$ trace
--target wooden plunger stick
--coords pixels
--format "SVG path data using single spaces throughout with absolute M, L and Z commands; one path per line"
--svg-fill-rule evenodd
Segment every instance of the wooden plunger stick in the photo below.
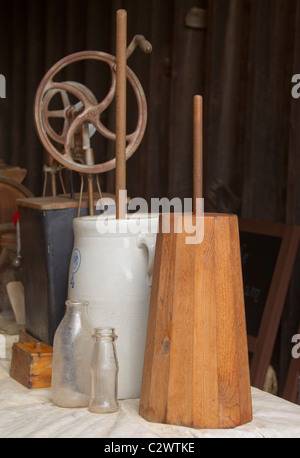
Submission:
M 115 190 L 116 198 L 116 219 L 124 219 L 126 211 L 126 159 L 126 62 L 127 40 L 127 14 L 125 10 L 121 9 L 117 11 L 116 55 L 116 176 Z
M 203 101 L 202 96 L 198 95 L 194 95 L 193 116 L 193 212 L 196 213 L 197 211 L 197 206 L 196 204 L 197 198 L 203 198 Z

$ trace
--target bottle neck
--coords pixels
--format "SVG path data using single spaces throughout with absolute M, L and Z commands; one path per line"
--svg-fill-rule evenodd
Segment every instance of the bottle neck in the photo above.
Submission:
M 93 337 L 95 341 L 112 342 L 116 340 L 117 338 L 116 333 L 115 335 L 115 330 L 114 328 L 106 327 L 101 327 L 99 328 L 95 328 L 94 331 Z
M 92 324 L 89 318 L 87 311 L 88 302 L 87 301 L 83 301 L 67 300 L 65 304 L 66 304 L 66 309 L 65 314 L 68 318 L 70 320 L 79 320 L 85 322 L 87 322 L 90 326 L 92 329 Z
M 75 312 L 80 313 L 87 313 L 87 308 L 88 302 L 86 301 L 82 301 L 68 300 L 65 302 L 66 306 L 66 312 L 71 313 Z

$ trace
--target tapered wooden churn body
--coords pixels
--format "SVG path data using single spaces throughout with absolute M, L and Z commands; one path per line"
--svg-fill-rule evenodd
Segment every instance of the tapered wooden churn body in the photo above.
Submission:
M 171 215 L 170 233 L 158 232 L 155 259 L 152 289 L 140 403 L 140 414 L 148 421 L 202 428 L 229 428 L 249 422 L 252 418 L 252 411 L 247 342 L 238 225 L 238 221 L 236 215 L 214 214 L 206 214 L 202 220 L 204 224 L 204 236 L 201 243 L 191 243 L 190 234 L 184 230 L 180 233 L 173 230 L 180 220 L 188 217 L 188 215 Z M 190 215 L 192 225 L 199 228 L 195 215 Z

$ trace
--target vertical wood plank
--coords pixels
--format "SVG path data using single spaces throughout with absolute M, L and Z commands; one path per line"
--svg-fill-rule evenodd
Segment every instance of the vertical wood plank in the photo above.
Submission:
M 216 308 L 211 306 L 216 303 L 216 285 L 215 280 L 216 262 L 215 255 L 216 251 L 215 242 L 213 235 L 214 230 L 213 226 L 214 222 L 208 218 L 204 220 L 204 241 L 195 248 L 195 276 L 195 280 L 194 325 L 194 338 L 197 343 L 193 364 L 193 388 L 194 394 L 193 403 L 193 410 L 195 422 L 200 425 L 206 424 L 209 427 L 215 425 L 218 420 L 219 413 L 218 372 L 217 356 L 218 346 L 218 339 L 217 330 L 215 326 L 216 320 Z
M 184 24 L 184 19 L 189 9 L 195 6 L 194 0 L 188 0 L 184 2 L 180 0 L 174 0 L 174 6 L 173 29 L 173 46 L 171 60 L 171 70 L 172 74 L 170 84 L 170 114 L 168 134 L 169 138 L 169 142 L 168 197 L 175 197 L 183 198 L 192 196 L 192 157 L 193 145 L 192 140 L 193 136 L 192 129 L 193 98 L 194 94 L 203 94 L 203 88 L 204 84 L 202 71 L 204 68 L 204 48 L 205 30 L 187 28 Z
M 239 400 L 239 392 L 237 388 L 239 384 L 238 373 L 237 346 L 241 344 L 238 340 L 236 319 L 233 289 L 233 283 L 237 275 L 236 265 L 233 261 L 232 256 L 232 246 L 235 241 L 231 238 L 230 227 L 230 218 L 226 219 L 216 217 L 214 234 L 215 238 L 216 274 L 215 284 L 216 294 L 216 298 L 217 348 L 218 380 L 219 394 L 219 415 L 221 427 L 229 427 L 240 423 Z
M 140 181 L 141 188 L 136 191 L 143 195 L 149 203 L 151 198 L 159 198 L 168 195 L 169 171 L 169 138 L 168 134 L 169 126 L 170 94 L 170 87 L 172 76 L 172 28 L 174 9 L 174 4 L 173 0 L 166 0 L 162 2 L 152 0 L 151 5 L 151 20 L 150 27 L 147 31 L 147 36 L 151 42 L 153 47 L 152 55 L 146 57 L 148 66 L 145 66 L 145 59 L 142 63 L 144 68 L 142 76 L 139 77 L 143 84 L 147 99 L 148 105 L 148 123 L 142 144 L 137 152 L 137 157 L 133 159 L 140 162 L 139 169 L 143 174 Z M 133 173 L 130 168 L 132 164 L 129 164 L 129 173 Z M 141 75 L 140 70 L 137 74 Z M 144 73 L 146 70 L 147 76 Z M 149 17 L 149 11 L 147 13 Z
M 242 51 L 241 44 L 243 9 L 243 1 L 235 0 L 224 2 L 217 0 L 212 0 L 209 4 L 209 25 L 207 39 L 207 61 L 205 69 L 205 120 L 206 124 L 205 139 L 205 196 L 207 196 L 214 181 L 220 179 L 236 192 L 240 191 L 231 172 L 236 168 L 237 152 L 237 136 L 241 131 L 237 130 L 239 119 L 239 107 L 241 87 L 241 55 Z
M 193 424 L 193 390 L 194 378 L 193 374 L 194 342 L 194 292 L 195 278 L 193 273 L 195 265 L 194 250 L 194 245 L 186 245 L 184 236 L 181 233 L 176 239 L 176 255 L 174 259 L 174 270 L 172 286 L 173 290 L 172 325 L 172 330 L 170 360 L 169 373 L 167 421 L 172 424 L 182 425 Z M 173 219 L 179 218 L 181 221 L 183 218 L 181 214 L 177 215 L 175 214 Z M 172 261 L 172 256 L 169 262 Z
M 259 219 L 274 220 L 282 220 L 283 190 L 281 185 L 285 172 L 285 154 L 286 138 L 284 134 L 286 130 L 286 120 L 281 117 L 283 100 L 289 100 L 290 96 L 289 88 L 285 84 L 285 76 L 282 70 L 286 64 L 285 58 L 286 52 L 286 35 L 279 41 L 277 37 L 288 27 L 288 2 L 277 0 L 273 2 L 266 0 L 259 1 L 255 0 L 251 3 L 251 33 L 249 45 L 249 65 L 247 99 L 246 130 L 244 153 L 245 157 L 242 216 Z
M 13 28 L 12 24 L 13 6 L 12 2 L 1 4 L 2 12 L 0 16 L 0 50 L 1 74 L 5 76 L 6 82 L 6 99 L 1 99 L 1 108 L 0 112 L 1 122 L 0 136 L 1 154 L 1 159 L 7 164 L 11 163 L 11 146 L 10 144 L 11 120 L 13 108 L 11 102 L 13 94 L 12 82 L 13 72 L 11 59 L 13 44 L 13 34 L 12 30 Z
M 172 333 L 173 295 L 173 290 L 172 283 L 174 272 L 174 265 L 168 261 L 174 256 L 176 256 L 176 240 L 174 234 L 167 234 L 167 236 L 163 236 L 162 231 L 162 220 L 160 217 L 154 265 L 151 298 L 149 310 L 148 326 L 145 353 L 140 404 L 140 411 L 141 415 L 146 415 L 149 421 L 167 421 L 168 388 L 170 357 Z M 160 327 L 156 326 L 157 321 L 160 321 Z M 162 264 L 162 258 L 166 260 Z
M 234 320 L 236 325 L 235 330 L 236 348 L 236 352 L 238 364 L 236 368 L 237 374 L 239 397 L 240 421 L 242 424 L 248 419 L 249 421 L 249 412 L 252 412 L 250 385 L 250 370 L 245 371 L 245 368 L 249 368 L 249 363 L 247 347 L 247 338 L 246 321 L 243 288 L 243 283 L 241 259 L 240 249 L 238 221 L 233 217 L 230 221 L 230 238 L 232 241 L 230 257 L 235 270 L 231 272 L 231 282 L 233 290 L 233 304 Z
M 300 167 L 299 151 L 300 147 L 300 106 L 299 99 L 293 99 L 290 93 L 291 106 L 290 104 L 289 140 L 288 157 L 287 181 L 288 185 L 287 189 L 286 212 L 286 222 L 289 224 L 300 224 L 300 187 L 299 183 Z M 295 26 L 294 45 L 293 66 L 291 75 L 298 74 L 300 73 L 300 6 L 298 1 L 295 12 Z M 292 84 L 290 80 L 290 89 L 292 89 Z

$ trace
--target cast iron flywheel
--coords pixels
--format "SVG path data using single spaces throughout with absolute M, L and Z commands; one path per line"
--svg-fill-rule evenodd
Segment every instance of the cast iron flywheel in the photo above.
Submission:
M 86 160 L 82 157 L 77 157 L 74 153 L 74 145 L 76 141 L 76 136 L 81 129 L 90 137 L 97 131 L 109 140 L 116 141 L 116 134 L 108 129 L 101 121 L 101 115 L 111 103 L 115 95 L 116 83 L 116 57 L 99 51 L 84 51 L 71 54 L 54 64 L 43 78 L 37 90 L 34 105 L 34 115 L 36 130 L 45 149 L 54 159 L 67 168 L 82 173 L 97 174 L 111 170 L 116 167 L 116 158 L 97 164 L 90 160 Z M 55 76 L 68 65 L 86 59 L 98 60 L 108 64 L 111 72 L 111 86 L 105 98 L 99 103 L 91 91 L 83 84 L 71 81 L 57 82 L 53 80 Z M 143 89 L 138 79 L 127 65 L 126 70 L 127 79 L 131 86 L 137 99 L 138 117 L 135 131 L 126 136 L 126 160 L 131 157 L 138 147 L 143 137 L 147 121 L 147 104 Z M 51 110 L 49 106 L 51 101 L 58 93 L 62 101 L 62 108 L 58 110 Z M 62 118 L 64 124 L 60 133 L 56 132 L 53 128 L 50 121 L 51 118 Z M 69 94 L 79 100 L 75 105 L 71 105 Z

